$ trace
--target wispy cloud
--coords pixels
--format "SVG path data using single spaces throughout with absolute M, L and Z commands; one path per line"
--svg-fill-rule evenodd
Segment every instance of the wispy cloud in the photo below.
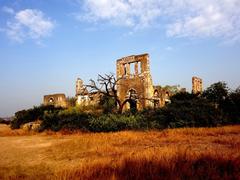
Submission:
M 151 27 L 155 25 L 165 27 L 166 33 L 169 37 L 194 37 L 201 38 L 210 37 L 223 39 L 225 41 L 240 42 L 240 1 L 238 0 L 184 0 L 106 0 L 84 0 L 80 2 L 85 12 L 77 15 L 79 20 L 91 22 L 108 22 L 115 25 L 121 26 L 125 26 L 136 29 L 141 28 Z
M 26 9 L 16 12 L 12 11 L 8 8 L 5 8 L 5 13 L 7 9 L 7 11 L 11 12 L 12 16 L 12 18 L 7 21 L 5 31 L 9 38 L 13 40 L 18 42 L 22 42 L 27 39 L 33 39 L 37 41 L 37 44 L 43 38 L 49 36 L 51 33 L 54 27 L 54 23 L 50 18 L 46 17 L 42 11 L 34 9 Z

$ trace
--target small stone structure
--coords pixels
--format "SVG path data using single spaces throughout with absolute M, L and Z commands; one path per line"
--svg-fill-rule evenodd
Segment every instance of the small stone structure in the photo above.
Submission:
M 170 103 L 170 98 L 174 93 L 168 88 L 163 87 L 159 86 L 154 86 L 153 101 L 154 103 L 153 104 L 154 108 L 157 108 L 165 106 L 165 104 Z
M 21 128 L 26 131 L 36 131 L 36 132 L 40 130 L 41 124 L 42 122 L 38 120 L 39 121 L 31 122 L 23 124 Z
M 56 107 L 61 107 L 66 108 L 67 106 L 67 102 L 65 94 L 52 94 L 50 95 L 45 95 L 44 98 L 44 105 L 54 105 Z
M 202 93 L 203 89 L 203 86 L 202 79 L 197 77 L 192 77 L 192 92 L 193 94 Z

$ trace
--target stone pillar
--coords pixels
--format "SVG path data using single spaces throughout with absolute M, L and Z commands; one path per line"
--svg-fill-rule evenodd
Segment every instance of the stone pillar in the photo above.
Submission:
M 138 75 L 139 73 L 138 66 L 138 62 L 135 62 L 135 75 Z
M 130 64 L 128 62 L 126 65 L 126 75 L 128 75 L 129 77 L 130 73 Z

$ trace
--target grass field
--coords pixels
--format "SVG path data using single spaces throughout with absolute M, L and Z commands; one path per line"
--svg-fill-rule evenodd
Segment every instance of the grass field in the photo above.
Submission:
M 114 133 L 76 133 L 69 135 L 65 135 L 68 133 L 55 133 L 47 132 L 40 134 L 30 134 L 21 130 L 15 131 L 11 131 L 7 125 L 0 125 L 0 179 L 205 179 L 240 179 L 240 126 L 230 126 L 215 128 L 189 128 L 158 131 L 137 132 L 131 131 L 126 131 Z

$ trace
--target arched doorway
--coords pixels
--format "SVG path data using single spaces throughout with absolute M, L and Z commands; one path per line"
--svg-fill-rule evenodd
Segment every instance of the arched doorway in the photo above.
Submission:
M 159 106 L 160 108 L 160 98 L 159 93 L 157 89 L 155 89 L 154 92 L 153 97 L 153 101 L 154 109 L 158 108 Z
M 132 89 L 128 90 L 126 97 L 124 108 L 125 110 L 129 110 L 133 112 L 137 111 L 137 107 L 138 97 L 136 90 Z
M 52 104 L 54 104 L 54 98 L 52 97 L 49 98 L 49 103 Z

